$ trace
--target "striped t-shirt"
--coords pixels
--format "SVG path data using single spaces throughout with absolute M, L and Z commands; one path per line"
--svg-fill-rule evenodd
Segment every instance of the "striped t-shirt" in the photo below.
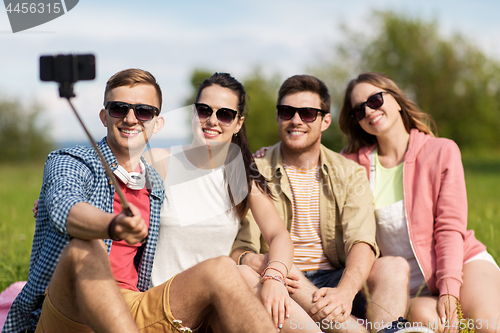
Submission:
M 291 238 L 294 244 L 294 263 L 301 271 L 322 270 L 329 270 L 333 268 L 326 257 L 323 250 L 321 238 L 319 201 L 320 191 L 320 181 L 319 166 L 317 165 L 309 169 L 299 168 L 289 165 L 285 162 L 283 162 L 285 170 L 288 176 L 293 197 L 293 215 L 291 231 Z

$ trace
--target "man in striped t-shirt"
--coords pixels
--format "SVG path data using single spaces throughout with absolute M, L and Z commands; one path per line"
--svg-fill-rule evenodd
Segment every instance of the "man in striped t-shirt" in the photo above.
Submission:
M 257 167 L 269 183 L 269 187 L 275 199 L 275 205 L 290 233 L 294 244 L 294 264 L 287 279 L 289 291 L 296 302 L 302 306 L 325 331 L 367 332 L 366 328 L 380 330 L 406 314 L 408 303 L 408 281 L 409 267 L 404 259 L 393 257 L 378 258 L 379 252 L 375 239 L 375 223 L 373 199 L 364 168 L 321 145 L 321 135 L 331 124 L 330 97 L 325 83 L 314 77 L 306 75 L 297 75 L 285 80 L 279 91 L 277 113 L 278 129 L 281 141 L 265 151 L 265 157 L 256 159 Z M 265 267 L 268 246 L 262 238 L 251 213 L 247 214 L 233 247 L 232 256 L 240 264 L 247 264 L 260 273 Z M 410 330 L 416 332 L 429 332 L 425 328 L 420 327 Z M 361 326 L 354 316 L 367 319 Z M 398 330 L 395 324 L 385 332 Z M 366 303 L 365 294 L 371 301 Z

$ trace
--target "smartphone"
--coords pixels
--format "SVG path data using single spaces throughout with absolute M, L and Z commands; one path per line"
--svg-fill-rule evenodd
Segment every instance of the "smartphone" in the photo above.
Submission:
M 82 80 L 91 80 L 95 79 L 95 56 L 92 54 L 73 54 L 67 55 L 57 54 L 59 55 L 43 56 L 40 57 L 40 79 L 43 81 L 53 81 L 61 83 L 73 83 Z

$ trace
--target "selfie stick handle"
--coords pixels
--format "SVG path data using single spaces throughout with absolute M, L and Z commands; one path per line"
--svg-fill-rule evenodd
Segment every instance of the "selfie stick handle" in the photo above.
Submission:
M 101 161 L 107 175 L 111 180 L 120 199 L 120 203 L 122 208 L 123 213 L 127 216 L 131 217 L 133 215 L 122 191 L 113 173 L 101 152 L 99 148 L 96 144 L 83 122 L 73 105 L 69 97 L 66 98 L 77 118 L 82 126 L 90 141 L 94 149 L 98 155 Z

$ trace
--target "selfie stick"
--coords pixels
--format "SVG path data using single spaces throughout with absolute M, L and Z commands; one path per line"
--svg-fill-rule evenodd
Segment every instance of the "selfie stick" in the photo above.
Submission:
M 77 118 L 82 126 L 90 141 L 94 149 L 98 155 L 101 161 L 107 175 L 111 180 L 120 199 L 120 203 L 122 210 L 126 216 L 133 216 L 127 201 L 113 173 L 101 152 L 99 148 L 96 144 L 91 135 L 87 129 L 68 96 L 60 96 L 66 98 L 72 109 Z M 60 88 L 60 94 L 62 94 L 61 87 Z
M 76 61 L 73 61 L 73 67 L 71 73 L 62 73 L 66 75 L 65 80 L 56 80 L 59 84 L 59 91 L 60 97 L 65 98 L 68 102 L 90 141 L 92 146 L 98 155 L 105 170 L 106 174 L 111 181 L 115 188 L 115 190 L 119 197 L 122 210 L 125 215 L 130 217 L 133 216 L 128 203 L 113 173 L 105 159 L 79 115 L 71 101 L 70 98 L 75 97 L 74 91 L 73 90 L 74 84 L 77 80 L 78 73 L 77 75 Z M 74 54 L 71 59 L 77 59 Z

